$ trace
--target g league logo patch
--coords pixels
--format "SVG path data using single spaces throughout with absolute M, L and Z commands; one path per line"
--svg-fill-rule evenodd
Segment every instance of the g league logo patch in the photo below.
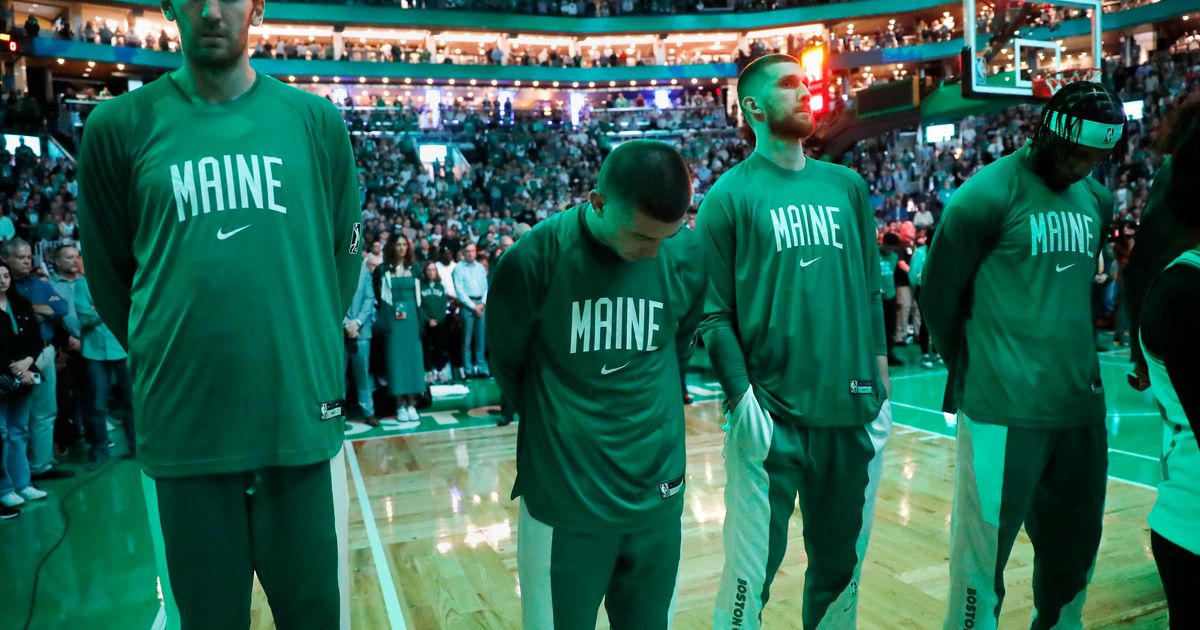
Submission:
M 361 240 L 361 223 L 355 223 L 353 227 L 352 238 L 349 250 L 349 254 L 358 254 L 360 250 Z
M 1115 131 L 1111 126 L 1107 131 L 1104 143 L 1107 145 L 1108 144 L 1112 143 L 1114 137 Z

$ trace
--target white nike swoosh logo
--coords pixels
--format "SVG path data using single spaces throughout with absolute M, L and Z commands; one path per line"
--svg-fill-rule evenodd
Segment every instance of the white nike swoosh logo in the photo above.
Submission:
M 614 373 L 623 369 L 631 363 L 627 362 L 627 363 L 619 367 L 609 370 L 606 365 L 602 367 L 601 374 L 604 375 L 608 375 Z
M 800 262 L 800 267 L 804 268 L 809 266 L 820 260 L 824 256 L 816 258 L 810 261 L 806 261 L 802 259 Z
M 250 227 L 250 225 L 247 225 L 227 233 L 224 232 L 223 229 L 219 229 L 217 237 L 220 240 L 225 240 Z
M 1056 272 L 1062 272 L 1076 265 L 1073 263 L 1064 267 L 1062 266 L 1056 265 Z

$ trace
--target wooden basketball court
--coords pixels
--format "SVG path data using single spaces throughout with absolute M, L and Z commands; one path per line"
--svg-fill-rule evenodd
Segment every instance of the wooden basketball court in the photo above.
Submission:
M 351 431 L 347 462 L 351 499 L 352 620 L 354 628 L 457 629 L 519 629 L 520 605 L 516 561 L 517 504 L 508 499 L 515 473 L 515 427 L 494 427 L 486 403 L 472 398 L 475 408 L 425 413 L 419 426 L 392 424 L 390 430 Z M 955 459 L 953 432 L 938 410 L 945 371 L 906 367 L 896 372 L 893 393 L 896 426 L 886 452 L 885 467 L 862 584 L 860 628 L 940 628 L 948 579 L 947 554 Z M 32 628 L 161 628 L 162 616 L 144 507 L 134 464 L 124 461 L 103 472 L 67 502 L 71 532 L 43 569 Z M 1166 628 L 1166 609 L 1150 549 L 1145 518 L 1155 498 L 1159 421 L 1147 398 L 1124 387 L 1125 358 L 1112 354 L 1102 357 L 1110 407 L 1110 479 L 1103 541 L 1085 612 L 1086 628 Z M 697 403 L 687 409 L 688 462 L 683 555 L 675 628 L 711 628 L 711 611 L 722 564 L 723 421 L 710 375 L 689 376 Z M 25 518 L 0 528 L 0 571 L 11 586 L 0 591 L 0 627 L 21 627 L 28 607 L 34 567 L 63 530 L 57 499 L 90 477 L 48 485 L 56 499 L 28 511 Z M 763 617 L 767 628 L 798 628 L 802 601 L 805 556 L 797 512 L 786 557 Z M 1032 550 L 1022 534 L 1008 564 L 1002 628 L 1027 628 L 1032 610 Z M 254 629 L 273 627 L 265 598 L 258 589 L 254 602 Z

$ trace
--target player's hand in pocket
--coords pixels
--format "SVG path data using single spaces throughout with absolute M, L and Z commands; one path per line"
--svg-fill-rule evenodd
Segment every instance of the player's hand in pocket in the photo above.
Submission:
M 769 453 L 774 427 L 774 421 L 760 406 L 751 386 L 740 398 L 731 414 L 729 436 L 743 456 L 751 461 L 758 462 L 764 461 Z

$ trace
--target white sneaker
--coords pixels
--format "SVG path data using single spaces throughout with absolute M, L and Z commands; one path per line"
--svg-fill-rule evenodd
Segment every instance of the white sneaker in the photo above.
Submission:
M 415 421 L 419 420 L 419 415 L 416 409 L 412 406 L 408 406 L 406 409 L 407 416 L 410 421 Z
M 24 499 L 28 501 L 33 501 L 45 499 L 48 495 L 46 492 L 32 486 L 28 486 L 17 493 Z
M 0 501 L 5 507 L 9 507 L 11 508 L 23 505 L 25 501 L 22 497 L 15 492 L 0 497 Z

